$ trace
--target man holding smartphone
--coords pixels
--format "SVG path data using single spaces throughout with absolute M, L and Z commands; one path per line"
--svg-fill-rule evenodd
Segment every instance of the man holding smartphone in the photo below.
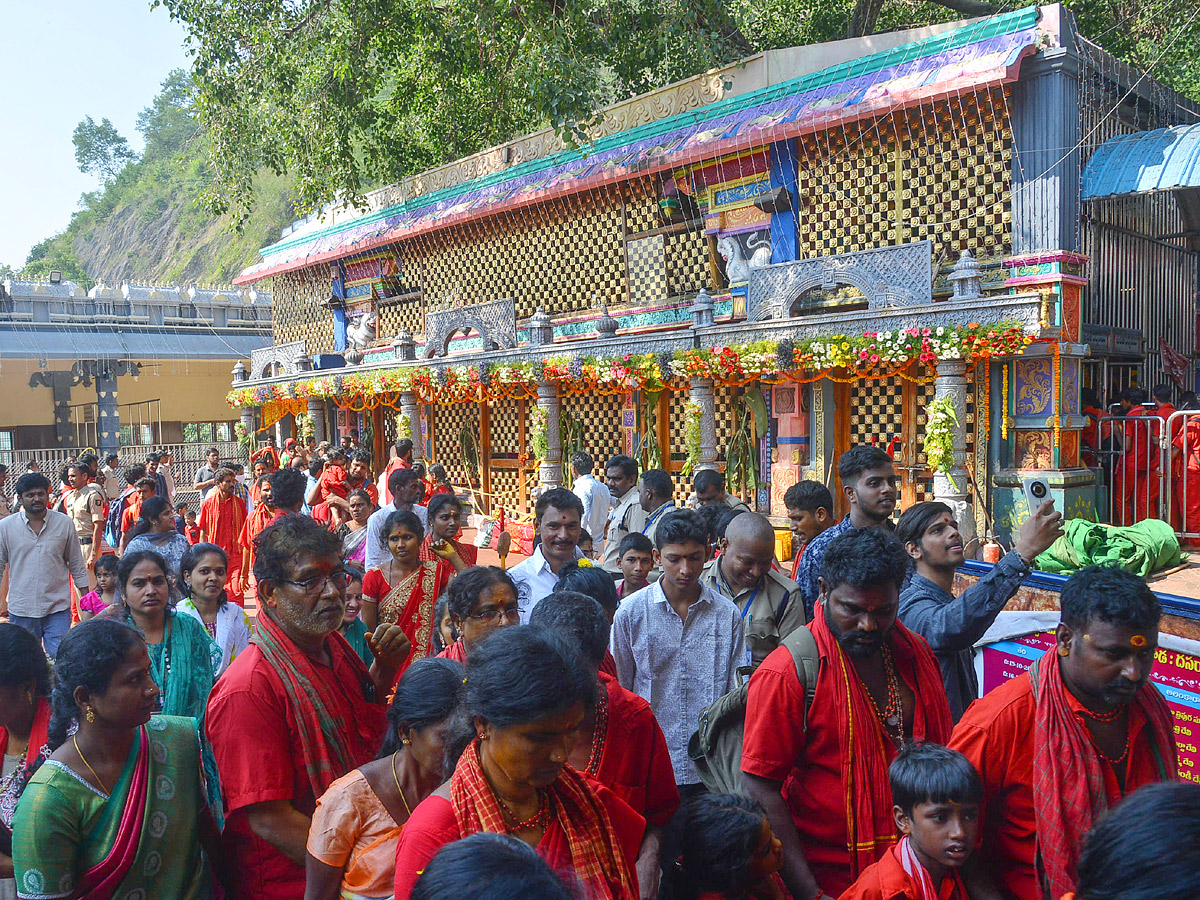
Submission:
M 904 512 L 894 531 L 914 563 L 910 581 L 900 595 L 899 618 L 904 625 L 927 640 L 939 662 L 953 721 L 957 721 L 980 692 L 975 672 L 973 647 L 1028 576 L 1035 559 L 1062 534 L 1062 515 L 1054 509 L 1053 499 L 1046 499 L 1022 524 L 1013 548 L 993 569 L 955 599 L 952 592 L 955 571 L 965 561 L 964 542 L 950 506 L 939 501 L 920 502 Z

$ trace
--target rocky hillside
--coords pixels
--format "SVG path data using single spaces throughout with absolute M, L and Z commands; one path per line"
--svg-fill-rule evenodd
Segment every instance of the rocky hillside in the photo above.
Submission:
M 111 286 L 130 281 L 161 283 L 226 283 L 257 258 L 258 248 L 278 240 L 281 229 L 295 218 L 289 198 L 291 179 L 261 172 L 256 187 L 257 208 L 237 232 L 228 218 L 212 216 L 197 202 L 208 180 L 206 165 L 207 135 L 188 110 L 190 87 L 185 72 L 170 75 L 152 105 L 140 114 L 137 127 L 147 142 L 141 157 L 123 167 L 98 190 L 84 195 L 66 230 L 35 245 L 20 271 L 25 278 L 45 278 L 51 270 L 61 270 L 67 278 L 88 287 L 100 280 Z

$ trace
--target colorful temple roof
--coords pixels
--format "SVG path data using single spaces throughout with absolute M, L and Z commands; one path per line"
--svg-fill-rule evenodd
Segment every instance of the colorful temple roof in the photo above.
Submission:
M 1020 59 L 1038 49 L 1038 7 L 1030 7 L 974 21 L 949 31 L 840 64 L 598 139 L 577 150 L 566 150 L 396 204 L 345 223 L 283 240 L 262 250 L 263 261 L 243 271 L 234 284 L 246 284 L 289 271 L 337 259 L 504 210 L 513 209 L 658 171 L 668 170 L 740 151 L 748 152 L 774 142 L 906 108 L 958 93 L 973 92 L 1016 80 Z

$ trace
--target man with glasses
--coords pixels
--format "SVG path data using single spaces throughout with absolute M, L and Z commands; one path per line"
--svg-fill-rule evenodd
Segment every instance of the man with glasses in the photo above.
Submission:
M 302 896 L 305 888 L 305 848 L 315 803 L 332 782 L 375 757 L 385 730 L 386 698 L 411 645 L 399 626 L 383 624 L 365 639 L 375 658 L 370 670 L 337 631 L 342 623 L 346 604 L 345 590 L 351 576 L 340 559 L 341 541 L 335 534 L 307 517 L 289 515 L 266 528 L 259 537 L 254 568 L 259 609 L 254 643 L 236 659 L 215 686 L 207 709 L 207 728 L 217 761 L 226 807 L 225 838 L 235 876 L 235 896 L 280 900 Z

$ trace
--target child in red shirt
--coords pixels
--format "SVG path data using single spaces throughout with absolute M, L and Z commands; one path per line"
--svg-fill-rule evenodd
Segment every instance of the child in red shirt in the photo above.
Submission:
M 963 754 L 937 744 L 924 742 L 903 747 L 888 768 L 894 804 L 893 813 L 901 840 L 875 863 L 867 868 L 839 900 L 891 900 L 902 897 L 908 900 L 969 900 L 959 872 L 977 846 L 983 793 L 981 777 Z
M 189 544 L 193 546 L 200 542 L 200 529 L 197 523 L 197 515 L 195 511 L 189 508 L 184 512 L 185 524 L 184 532 Z

